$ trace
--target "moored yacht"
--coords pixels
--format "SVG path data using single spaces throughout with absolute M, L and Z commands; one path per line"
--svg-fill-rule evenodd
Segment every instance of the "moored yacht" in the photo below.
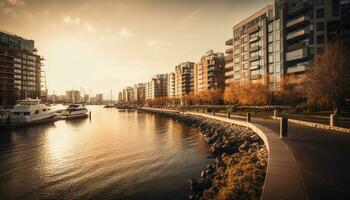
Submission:
M 8 113 L 7 124 L 7 125 L 12 126 L 28 125 L 33 124 L 47 122 L 51 121 L 55 121 L 57 117 L 55 113 L 51 108 L 44 104 L 40 103 L 41 99 L 29 99 L 31 98 L 23 100 L 19 100 L 12 110 Z
M 88 111 L 83 104 L 70 104 L 61 114 L 62 117 L 67 119 L 70 118 L 74 118 L 87 117 L 88 115 L 87 113 Z

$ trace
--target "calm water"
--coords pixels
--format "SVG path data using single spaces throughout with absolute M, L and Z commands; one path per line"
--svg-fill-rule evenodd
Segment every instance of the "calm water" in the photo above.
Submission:
M 195 129 L 184 126 L 174 121 L 134 111 L 121 112 L 115 109 L 106 109 L 100 106 L 91 106 L 92 120 L 86 119 L 79 119 L 71 121 L 60 121 L 50 125 L 44 125 L 7 132 L 2 130 L 0 136 L 0 199 L 185 199 L 189 194 L 187 179 L 193 177 L 198 177 L 202 169 L 208 164 L 213 162 L 209 157 L 208 147 L 204 139 Z

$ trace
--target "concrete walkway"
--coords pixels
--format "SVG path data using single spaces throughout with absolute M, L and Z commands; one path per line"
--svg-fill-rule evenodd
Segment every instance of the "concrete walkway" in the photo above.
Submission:
M 350 199 L 349 183 L 350 179 L 350 134 L 341 133 L 329 130 L 314 128 L 312 127 L 289 123 L 289 133 L 288 138 L 283 140 L 290 148 L 298 164 L 305 187 L 307 199 L 338 199 Z M 266 119 L 256 119 L 252 118 L 252 123 L 265 127 L 271 130 L 277 135 L 279 131 L 279 121 Z M 230 116 L 234 119 L 243 121 L 245 119 L 239 116 Z

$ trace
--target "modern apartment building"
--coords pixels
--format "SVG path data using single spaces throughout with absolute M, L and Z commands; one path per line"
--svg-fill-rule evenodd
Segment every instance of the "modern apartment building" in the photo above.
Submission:
M 217 88 L 224 89 L 225 83 L 225 58 L 223 53 L 217 52 L 216 53 L 212 50 L 208 50 L 205 55 L 201 57 L 200 61 L 194 65 L 194 94 L 198 93 L 202 91 L 209 90 L 212 88 Z
M 275 2 L 276 10 L 275 20 L 281 20 L 281 26 L 283 41 L 283 49 L 285 53 L 285 58 L 282 63 L 285 74 L 303 74 L 317 54 L 323 51 L 326 44 L 336 38 L 338 38 L 349 41 L 349 32 L 350 28 L 349 24 L 350 20 L 349 13 L 350 6 L 350 1 L 338 0 L 285 0 Z
M 158 74 L 153 77 L 152 78 L 150 82 L 146 83 L 145 90 L 146 95 L 146 99 L 152 99 L 160 97 L 167 97 L 168 95 L 168 74 Z
M 274 5 L 267 6 L 233 27 L 233 37 L 225 42 L 227 46 L 225 59 L 226 63 L 225 83 L 229 84 L 230 81 L 235 80 L 242 82 L 247 81 L 263 83 L 267 85 L 269 90 L 273 91 L 278 90 L 281 78 L 288 74 L 293 74 L 297 76 L 305 73 L 317 53 L 321 52 L 328 42 L 337 37 L 345 41 L 349 41 L 350 25 L 349 0 L 275 0 Z
M 133 96 L 133 101 L 136 102 L 140 103 L 144 101 L 145 99 L 145 83 L 138 83 L 140 84 L 135 84 L 133 88 L 134 95 Z
M 168 74 L 168 97 L 174 98 L 175 96 L 175 74 L 176 73 L 172 72 Z
M 32 98 L 36 98 L 41 96 L 41 69 L 42 65 L 41 62 L 43 59 L 37 53 L 33 40 L 28 40 L 16 35 L 6 32 L 0 31 L 0 105 L 14 105 L 17 99 Z
M 66 91 L 66 102 L 69 103 L 73 103 L 80 102 L 81 98 L 80 100 L 81 96 L 80 95 L 80 91 L 76 90 L 68 90 L 70 91 Z
M 184 62 L 175 67 L 175 96 L 176 98 L 180 98 L 184 96 L 194 92 L 194 63 L 192 62 Z
M 225 77 L 225 83 L 228 84 L 233 80 L 241 82 L 250 81 L 252 82 L 266 84 L 269 64 L 268 58 L 269 54 L 268 44 L 268 24 L 275 19 L 273 13 L 275 7 L 269 5 L 254 14 L 233 27 L 233 38 L 231 38 L 224 43 L 228 46 L 225 52 L 226 54 L 225 59 L 226 63 L 225 66 L 226 70 Z M 278 37 L 278 31 L 276 31 L 276 40 L 273 40 L 272 46 L 278 44 L 280 40 Z M 272 70 L 275 72 L 279 70 Z M 279 58 L 275 60 L 281 60 Z

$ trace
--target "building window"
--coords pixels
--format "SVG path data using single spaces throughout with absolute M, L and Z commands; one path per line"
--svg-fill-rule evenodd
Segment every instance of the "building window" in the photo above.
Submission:
M 324 16 L 324 10 L 322 7 L 321 9 L 317 9 L 316 12 L 316 18 L 323 18 Z
M 268 48 L 268 52 L 271 53 L 273 52 L 273 44 L 269 44 Z
M 248 54 L 244 54 L 243 57 L 243 61 L 247 61 L 248 59 Z
M 248 50 L 248 45 L 246 45 L 242 47 L 242 51 L 245 52 L 249 51 Z
M 273 54 L 270 54 L 268 58 L 268 62 L 271 63 L 275 62 L 274 61 L 274 57 Z
M 317 44 L 324 44 L 325 42 L 325 37 L 322 33 L 322 35 L 317 35 L 316 41 L 317 39 Z
M 340 4 L 339 0 L 332 0 L 332 15 L 335 16 L 339 16 L 339 12 Z
M 243 38 L 243 43 L 249 42 L 248 41 L 248 36 L 247 36 Z
M 273 42 L 273 34 L 269 34 L 268 39 L 269 44 L 270 43 Z
M 275 33 L 275 40 L 278 41 L 280 40 L 280 32 L 279 31 Z
M 268 26 L 268 32 L 272 32 L 273 30 L 273 23 L 269 23 Z
M 276 63 L 275 66 L 275 71 L 276 73 L 280 73 L 281 69 L 281 64 L 280 63 Z
M 317 22 L 316 26 L 316 30 L 319 31 L 324 31 L 325 29 L 325 23 L 323 22 Z
M 243 65 L 243 69 L 248 69 L 249 68 L 248 63 L 244 63 Z
M 239 49 L 235 49 L 234 51 L 234 55 L 236 55 L 240 54 L 240 50 Z
M 273 64 L 269 64 L 268 71 L 268 73 L 273 73 L 274 71 L 274 65 Z
M 280 43 L 278 41 L 275 45 L 275 50 L 276 52 L 280 52 Z
M 275 23 L 275 30 L 280 30 L 280 20 L 276 20 Z
M 275 61 L 278 62 L 280 62 L 280 53 L 276 53 L 275 57 Z

